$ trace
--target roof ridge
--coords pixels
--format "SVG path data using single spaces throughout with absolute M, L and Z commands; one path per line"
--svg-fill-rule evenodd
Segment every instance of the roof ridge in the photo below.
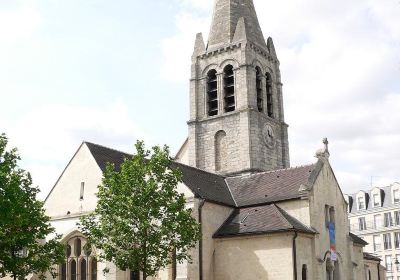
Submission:
M 260 175 L 265 174 L 271 174 L 283 171 L 294 170 L 302 168 L 309 167 L 316 165 L 316 163 L 312 163 L 314 164 L 309 164 L 292 167 L 280 169 L 275 170 L 263 171 L 255 173 L 244 175 L 229 176 L 225 178 L 231 178 L 244 177 L 248 177 Z
M 127 155 L 132 156 L 133 156 L 133 154 L 121 151 L 122 150 L 119 150 L 112 148 L 102 145 L 87 141 L 83 141 L 84 144 L 94 145 L 95 146 L 106 149 L 116 152 Z

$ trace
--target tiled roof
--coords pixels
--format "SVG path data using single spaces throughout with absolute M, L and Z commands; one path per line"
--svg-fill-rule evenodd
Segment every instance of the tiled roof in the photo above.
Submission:
M 299 198 L 300 194 L 299 190 L 302 185 L 312 186 L 311 182 L 313 173 L 316 168 L 316 164 L 268 172 L 263 172 L 250 175 L 227 178 L 226 180 L 231 191 L 239 207 L 248 205 L 252 205 L 280 201 L 290 199 Z
M 205 171 L 179 163 L 175 162 L 172 164 L 183 172 L 183 181 L 188 188 L 197 196 L 206 200 L 234 207 L 254 206 L 254 205 L 270 203 L 291 199 L 298 199 L 301 195 L 299 190 L 302 185 L 312 186 L 313 181 L 320 169 L 317 164 L 268 172 L 264 172 L 248 175 L 232 177 L 226 177 Z M 114 164 L 117 171 L 125 158 L 133 157 L 131 154 L 125 153 L 96 144 L 85 142 L 103 173 L 108 162 Z
M 369 244 L 369 243 L 364 240 L 356 235 L 350 232 L 349 234 L 351 238 L 354 243 L 359 244 L 365 246 Z
M 216 238 L 228 237 L 232 236 L 249 235 L 271 233 L 287 231 L 295 231 L 313 234 L 317 232 L 309 228 L 280 208 L 274 204 L 252 207 L 236 209 L 217 232 L 213 235 Z

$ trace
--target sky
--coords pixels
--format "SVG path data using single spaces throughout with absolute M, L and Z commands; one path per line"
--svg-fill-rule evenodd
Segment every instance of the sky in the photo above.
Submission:
M 168 144 L 174 154 L 187 137 L 190 61 L 196 33 L 201 32 L 207 39 L 214 0 L 153 0 L 149 1 L 129 0 L 0 0 L 0 133 L 6 133 L 10 140 L 10 147 L 17 147 L 22 158 L 21 166 L 31 172 L 35 184 L 41 187 L 40 199 L 44 199 L 83 140 L 133 153 L 136 140 L 144 140 L 148 146 Z M 375 186 L 384 186 L 400 179 L 400 0 L 254 0 L 264 36 L 273 38 L 281 66 L 286 121 L 289 125 L 291 166 L 304 165 L 315 161 L 314 152 L 322 147 L 321 139 L 328 136 L 331 156 L 330 161 L 344 193 L 352 193 Z

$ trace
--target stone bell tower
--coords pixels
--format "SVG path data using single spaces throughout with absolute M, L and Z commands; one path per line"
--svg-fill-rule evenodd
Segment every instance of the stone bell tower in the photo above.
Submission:
M 280 169 L 289 167 L 288 127 L 284 120 L 282 93 L 282 86 L 278 60 L 272 39 L 265 40 L 259 24 L 254 5 L 252 0 L 216 0 L 208 43 L 205 45 L 202 34 L 197 34 L 192 60 L 190 90 L 190 104 L 189 137 L 188 148 L 190 165 L 212 172 L 223 174 L 236 174 Z

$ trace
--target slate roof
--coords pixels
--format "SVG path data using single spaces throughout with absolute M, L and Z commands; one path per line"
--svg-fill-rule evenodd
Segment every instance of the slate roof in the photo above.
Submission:
M 375 255 L 365 252 L 363 254 L 363 258 L 367 260 L 377 261 L 379 262 L 383 260 L 379 257 Z
M 231 177 L 226 179 L 228 185 L 239 207 L 244 206 L 285 200 L 299 198 L 300 194 L 299 190 L 301 185 L 312 185 L 311 181 L 312 176 L 311 176 L 317 165 L 315 164 L 305 166 L 274 171 L 258 173 L 246 176 Z
M 363 246 L 365 246 L 369 244 L 369 243 L 364 240 L 358 236 L 350 232 L 349 234 L 354 243 L 359 244 Z
M 317 232 L 307 227 L 274 204 L 255 207 L 243 208 L 236 209 L 233 213 L 222 226 L 213 236 L 217 238 L 233 236 L 250 235 L 272 233 L 286 231 L 295 231 L 313 234 Z
M 371 210 L 372 209 L 378 209 L 375 207 L 373 207 L 372 198 L 371 192 L 376 188 L 373 188 L 364 192 L 366 192 L 367 199 L 366 204 L 366 209 L 358 210 L 356 204 L 357 202 L 356 197 L 358 193 L 352 194 L 349 195 L 349 203 L 350 209 L 349 213 L 351 214 L 355 214 Z M 393 203 L 392 192 L 392 185 L 388 185 L 390 186 L 385 186 L 380 188 L 381 192 L 382 206 L 378 208 L 380 209 L 388 207 L 393 207 L 400 204 L 395 204 Z M 396 184 L 400 184 L 398 183 L 393 183 Z
M 125 158 L 129 158 L 133 156 L 132 155 L 96 144 L 88 142 L 84 142 L 87 146 L 92 154 L 98 165 L 103 172 L 105 172 L 107 164 L 107 163 L 111 163 L 114 164 L 116 170 L 118 171 Z
M 174 161 L 173 166 L 179 168 L 183 175 L 183 181 L 186 186 L 191 189 L 194 194 L 201 198 L 214 202 L 220 203 L 232 207 L 236 206 L 235 202 L 231 193 L 225 182 L 225 177 L 212 173 L 207 172 L 196 168 L 175 162 Z
M 179 168 L 183 174 L 183 183 L 198 197 L 208 201 L 225 205 L 235 209 L 232 214 L 218 231 L 214 237 L 227 237 L 231 236 L 268 233 L 287 231 L 295 231 L 307 233 L 317 233 L 304 225 L 273 203 L 291 199 L 297 199 L 301 197 L 300 188 L 303 185 L 311 187 L 322 166 L 320 162 L 311 165 L 268 172 L 262 172 L 245 176 L 227 177 L 205 171 L 179 163 L 174 162 L 172 168 Z M 89 149 L 100 168 L 104 173 L 107 163 L 112 163 L 118 171 L 125 158 L 131 157 L 133 155 L 88 142 L 84 142 Z

